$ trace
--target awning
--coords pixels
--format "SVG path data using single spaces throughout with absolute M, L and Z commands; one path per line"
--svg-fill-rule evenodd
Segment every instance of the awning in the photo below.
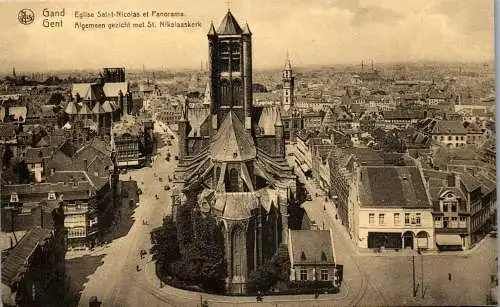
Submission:
M 436 238 L 436 243 L 439 245 L 455 245 L 462 246 L 462 238 L 458 235 L 437 235 Z
M 311 168 L 306 164 L 304 163 L 300 165 L 301 170 L 305 173 L 312 170 L 311 169 Z

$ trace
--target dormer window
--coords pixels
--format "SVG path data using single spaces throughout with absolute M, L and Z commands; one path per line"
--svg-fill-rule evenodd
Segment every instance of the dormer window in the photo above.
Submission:
M 301 255 L 301 260 L 303 261 L 307 260 L 306 256 L 304 252 L 302 252 Z
M 49 192 L 48 195 L 48 200 L 56 200 L 56 196 L 55 192 Z
M 10 198 L 10 202 L 12 203 L 16 203 L 19 202 L 19 198 L 17 193 L 12 193 Z

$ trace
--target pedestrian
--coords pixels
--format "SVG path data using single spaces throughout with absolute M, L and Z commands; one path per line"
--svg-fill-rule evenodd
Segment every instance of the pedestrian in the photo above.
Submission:
M 452 276 L 451 273 L 448 273 L 448 278 L 450 282 L 452 280 Z
M 139 269 L 139 265 L 136 265 L 136 270 L 138 273 Z

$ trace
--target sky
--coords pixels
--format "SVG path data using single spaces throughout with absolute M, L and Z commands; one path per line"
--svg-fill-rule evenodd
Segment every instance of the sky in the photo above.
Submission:
M 247 22 L 253 34 L 253 67 L 259 69 L 283 67 L 288 52 L 294 66 L 354 64 L 372 60 L 376 63 L 428 61 L 469 62 L 490 61 L 494 59 L 494 17 L 493 0 L 379 0 L 222 0 L 210 1 L 196 0 L 130 1 L 126 0 L 119 2 L 106 1 L 28 2 L 0 2 L 0 72 L 17 71 L 36 71 L 82 69 L 121 66 L 132 68 L 199 68 L 207 59 L 208 45 L 206 35 L 212 20 L 217 28 L 229 8 L 242 27 Z M 183 29 L 156 28 L 152 29 L 124 29 L 83 31 L 75 28 L 74 23 L 78 21 L 87 23 L 120 21 L 153 21 L 158 24 L 160 20 L 201 21 L 202 27 Z M 132 11 L 147 11 L 184 12 L 185 18 L 117 18 L 113 19 L 99 18 L 75 19 L 74 11 L 98 12 L 115 10 Z M 44 8 L 55 10 L 65 9 L 62 28 L 46 28 L 42 26 Z M 18 12 L 24 8 L 31 8 L 35 14 L 35 22 L 30 25 L 23 25 L 18 20 Z M 49 19 L 56 21 L 62 18 L 55 17 Z

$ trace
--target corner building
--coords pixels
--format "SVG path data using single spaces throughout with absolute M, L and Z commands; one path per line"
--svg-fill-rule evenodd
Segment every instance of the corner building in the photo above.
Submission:
M 224 236 L 225 256 L 227 267 L 226 289 L 228 293 L 246 293 L 246 286 L 249 274 L 279 250 L 287 250 L 286 244 L 289 225 L 289 205 L 296 205 L 296 177 L 285 159 L 285 141 L 279 106 L 257 108 L 252 106 L 252 34 L 248 26 L 241 27 L 229 10 L 217 30 L 212 23 L 208 32 L 209 54 L 209 106 L 205 108 L 190 107 L 186 103 L 179 124 L 179 164 L 174 177 L 183 188 L 183 193 L 188 196 L 178 198 L 197 197 L 197 209 L 205 215 L 211 215 L 215 217 Z M 173 206 L 183 206 L 184 202 L 180 201 Z

